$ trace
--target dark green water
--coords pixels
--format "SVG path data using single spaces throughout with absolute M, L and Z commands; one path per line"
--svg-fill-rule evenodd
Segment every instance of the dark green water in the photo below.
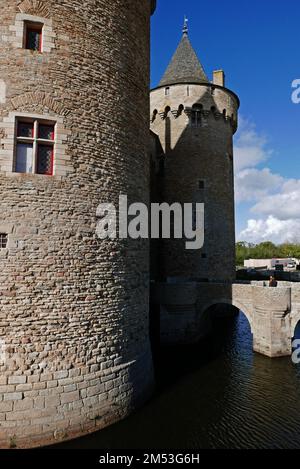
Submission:
M 248 323 L 242 314 L 232 320 L 217 320 L 212 338 L 200 346 L 181 349 L 172 349 L 162 352 L 159 357 L 157 371 L 158 390 L 152 400 L 143 408 L 127 419 L 98 433 L 61 445 L 60 448 L 135 449 L 193 449 L 218 448 L 300 448 L 300 367 L 293 364 L 290 358 L 277 359 L 271 360 L 252 352 L 252 339 Z

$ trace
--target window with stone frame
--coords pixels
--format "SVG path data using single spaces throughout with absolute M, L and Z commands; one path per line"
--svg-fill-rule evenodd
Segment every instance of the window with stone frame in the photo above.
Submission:
M 20 48 L 34 51 L 37 53 L 49 53 L 56 48 L 55 38 L 56 40 L 56 34 L 53 28 L 53 21 L 50 14 L 47 11 L 46 5 L 44 5 L 42 16 L 39 16 L 39 12 L 35 13 L 34 9 L 30 12 L 21 12 L 16 14 L 15 22 L 9 26 L 9 30 L 7 34 L 2 34 L 2 40 L 11 44 L 15 48 Z M 35 1 L 36 4 L 41 2 Z
M 29 22 L 25 22 L 24 27 L 24 48 L 30 50 L 40 52 L 42 52 L 43 32 L 43 26 L 45 26 L 41 23 Z
M 195 104 L 192 106 L 191 117 L 191 126 L 194 127 L 201 127 L 202 123 L 202 116 L 203 106 L 200 104 Z
M 16 134 L 15 141 L 15 147 L 14 170 L 17 173 L 37 174 L 53 176 L 55 141 L 55 135 L 56 123 L 37 119 L 27 119 L 21 118 L 16 120 L 15 130 Z

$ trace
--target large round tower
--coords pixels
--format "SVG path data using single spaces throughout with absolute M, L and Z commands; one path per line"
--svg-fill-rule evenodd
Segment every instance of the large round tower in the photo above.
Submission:
M 96 237 L 97 207 L 101 202 L 118 204 L 119 194 L 127 194 L 129 202 L 147 201 L 149 180 L 147 155 L 149 99 L 149 24 L 155 1 L 98 0 L 83 2 L 79 0 L 0 0 L 1 49 L 0 54 L 0 181 L 1 187 L 0 216 L 0 337 L 1 341 L 0 386 L 0 441 L 2 446 L 34 445 L 92 431 L 123 417 L 150 394 L 153 381 L 148 328 L 149 277 L 148 242 L 101 240 Z
M 237 114 L 239 103 L 237 96 L 225 87 L 223 71 L 214 72 L 214 82 L 209 81 L 189 40 L 187 27 L 185 23 L 182 39 L 158 87 L 151 91 L 151 130 L 158 135 L 165 154 L 162 182 L 163 201 L 171 204 L 175 202 L 184 203 L 205 203 L 205 237 L 203 250 L 187 250 L 185 246 L 186 240 L 172 240 L 164 242 L 161 261 L 162 277 L 172 282 L 193 280 L 200 281 L 233 281 L 235 274 L 235 233 L 234 210 L 233 155 L 233 135 L 237 128 Z

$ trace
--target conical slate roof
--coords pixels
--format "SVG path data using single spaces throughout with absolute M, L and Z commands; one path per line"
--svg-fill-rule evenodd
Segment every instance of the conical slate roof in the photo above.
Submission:
M 166 86 L 178 83 L 208 83 L 209 81 L 192 45 L 188 37 L 187 29 L 184 29 L 183 36 L 175 53 L 164 75 L 159 84 L 159 86 Z

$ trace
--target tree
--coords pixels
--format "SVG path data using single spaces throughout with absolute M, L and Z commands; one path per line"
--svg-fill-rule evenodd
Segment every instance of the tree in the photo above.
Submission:
M 252 258 L 257 259 L 268 259 L 272 258 L 280 256 L 279 255 L 279 250 L 277 246 L 273 243 L 271 241 L 267 241 L 259 244 L 254 247 L 252 251 Z
M 263 242 L 257 245 L 249 243 L 244 241 L 236 243 L 236 266 L 243 266 L 246 259 L 261 259 L 284 258 L 295 258 L 300 259 L 300 244 L 292 243 L 284 243 L 278 246 L 270 241 Z
M 238 242 L 236 245 L 236 265 L 241 266 L 245 265 L 244 264 L 244 260 L 250 257 L 250 250 L 249 243 L 245 242 Z

